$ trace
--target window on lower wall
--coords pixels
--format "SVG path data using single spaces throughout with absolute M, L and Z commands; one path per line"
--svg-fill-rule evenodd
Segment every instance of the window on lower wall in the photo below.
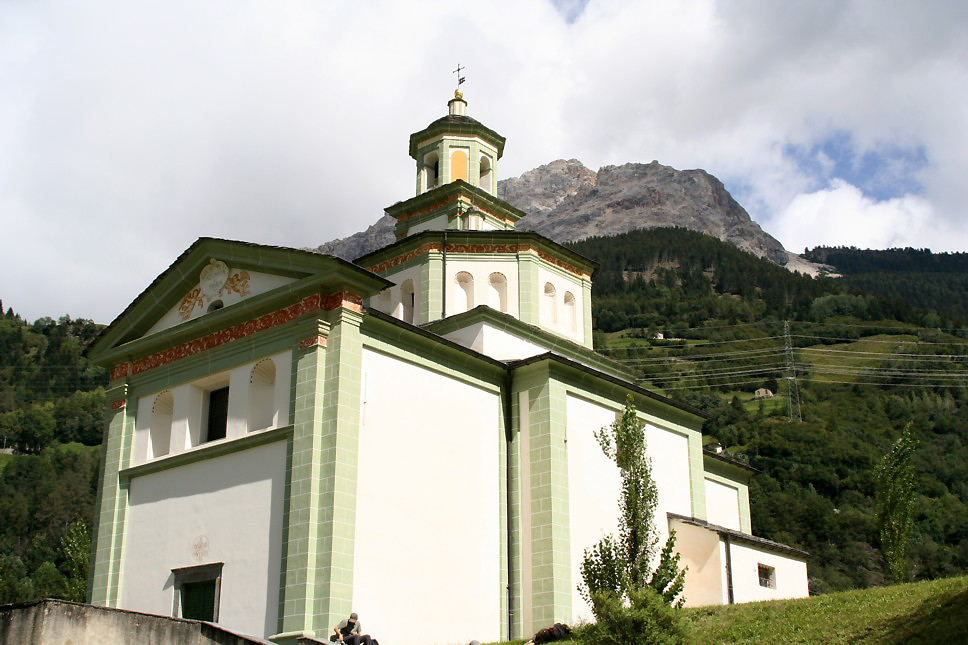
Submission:
M 758 564 L 759 586 L 774 589 L 776 588 L 775 568 L 762 564 Z
M 214 622 L 218 621 L 222 569 L 223 562 L 173 569 L 175 594 L 173 612 L 174 617 Z

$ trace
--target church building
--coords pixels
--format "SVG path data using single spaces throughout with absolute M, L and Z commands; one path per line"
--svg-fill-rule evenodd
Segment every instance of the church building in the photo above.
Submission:
M 397 242 L 349 262 L 312 251 L 201 237 L 118 316 L 90 350 L 90 358 L 111 370 L 88 600 L 96 605 L 211 621 L 237 632 L 285 644 L 304 638 L 326 641 L 336 622 L 357 611 L 364 631 L 390 645 L 453 645 L 525 637 L 550 624 L 591 616 L 577 590 L 582 552 L 618 526 L 619 473 L 592 435 L 615 420 L 631 394 L 644 426 L 659 496 L 656 518 L 663 542 L 673 527 L 686 573 L 687 606 L 807 596 L 806 553 L 751 535 L 748 484 L 752 468 L 702 446 L 702 413 L 638 386 L 624 366 L 592 350 L 591 284 L 596 263 L 538 234 L 514 230 L 524 213 L 497 197 L 498 170 L 506 139 L 466 114 L 467 105 L 458 91 L 444 116 L 410 137 L 409 152 L 416 165 L 416 196 L 386 209 L 396 221 Z

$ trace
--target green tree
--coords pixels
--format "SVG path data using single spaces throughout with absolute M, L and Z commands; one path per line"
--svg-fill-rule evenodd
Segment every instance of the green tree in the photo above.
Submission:
M 638 418 L 633 401 L 629 395 L 621 418 L 595 434 L 603 451 L 619 468 L 621 479 L 619 534 L 617 539 L 609 534 L 590 550 L 586 550 L 581 567 L 583 582 L 579 589 L 598 619 L 602 620 L 609 594 L 631 603 L 641 589 L 650 588 L 670 604 L 682 605 L 685 599 L 679 597 L 684 586 L 685 570 L 679 570 L 679 556 L 674 552 L 675 532 L 671 531 L 668 539 L 660 554 L 658 568 L 652 569 L 652 563 L 656 559 L 659 536 L 654 519 L 658 498 L 656 486 L 651 474 L 651 464 L 646 451 L 646 439 L 643 424 Z
M 918 443 L 912 436 L 910 422 L 903 429 L 900 437 L 878 466 L 876 474 L 876 513 L 882 552 L 893 579 L 899 584 L 908 580 L 907 559 L 910 538 L 914 523 L 914 511 L 917 494 L 915 484 L 915 474 L 912 457 Z
M 64 599 L 77 602 L 84 602 L 86 594 L 91 543 L 89 533 L 86 524 L 82 521 L 76 521 L 71 525 L 61 541 L 61 548 L 64 559 L 62 569 L 66 575 Z

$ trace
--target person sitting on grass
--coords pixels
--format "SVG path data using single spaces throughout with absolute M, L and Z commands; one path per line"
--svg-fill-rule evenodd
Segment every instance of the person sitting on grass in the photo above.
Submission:
M 371 645 L 371 639 L 369 635 L 361 634 L 361 628 L 357 612 L 352 612 L 348 619 L 343 620 L 334 628 L 335 634 L 330 640 L 337 641 L 346 645 Z

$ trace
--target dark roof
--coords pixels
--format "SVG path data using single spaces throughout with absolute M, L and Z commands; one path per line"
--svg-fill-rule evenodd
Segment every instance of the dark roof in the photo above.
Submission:
M 730 465 L 750 472 L 754 474 L 762 471 L 729 455 L 724 452 L 717 452 L 704 447 L 703 450 L 704 456 L 710 457 Z
M 667 513 L 668 519 L 674 519 L 719 533 L 721 535 L 769 549 L 786 553 L 800 557 L 805 559 L 809 556 L 808 552 L 793 547 L 722 526 L 712 524 L 706 521 L 673 513 Z
M 474 119 L 465 115 L 457 115 L 449 114 L 434 121 L 421 131 L 412 134 L 410 138 L 409 155 L 416 159 L 417 145 L 421 140 L 441 134 L 472 135 L 477 135 L 495 147 L 499 158 L 503 155 L 506 138 Z

